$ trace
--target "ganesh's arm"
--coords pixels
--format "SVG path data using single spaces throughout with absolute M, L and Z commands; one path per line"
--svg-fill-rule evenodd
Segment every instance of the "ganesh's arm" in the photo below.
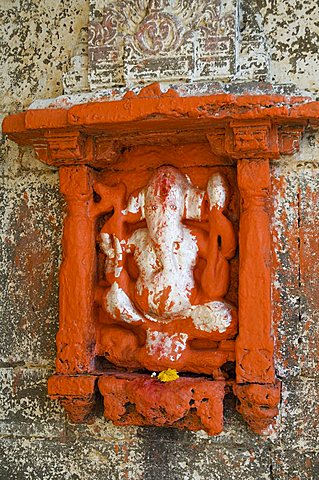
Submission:
M 126 188 L 124 184 L 120 184 L 114 187 L 110 187 L 101 183 L 96 182 L 94 185 L 94 190 L 99 197 L 99 201 L 95 202 L 92 206 L 92 213 L 96 218 L 104 214 L 110 214 L 106 219 L 99 233 L 99 245 L 102 252 L 106 255 L 105 262 L 105 276 L 107 283 L 111 285 L 119 275 L 124 263 L 125 231 L 124 219 L 121 212 L 124 207 Z
M 222 298 L 227 292 L 229 284 L 229 265 L 228 260 L 234 255 L 236 247 L 236 240 L 232 225 L 219 209 L 214 208 L 210 211 L 209 218 L 209 223 L 210 227 L 208 244 L 207 263 L 202 275 L 201 281 L 203 290 L 209 299 Z
M 139 324 L 143 321 L 143 317 L 138 311 L 130 299 L 130 296 L 128 295 L 129 287 L 128 283 L 129 281 L 128 277 L 122 277 L 119 281 L 115 281 L 107 292 L 104 298 L 104 304 L 103 306 L 106 311 L 111 317 L 113 319 L 122 322 L 132 324 Z
M 218 211 L 215 218 L 215 229 L 218 235 L 219 241 L 219 248 L 222 255 L 227 259 L 231 259 L 235 255 L 237 244 L 237 240 L 232 223 L 230 221 L 222 212 Z
M 124 218 L 126 223 L 130 224 L 134 224 L 140 222 L 144 218 L 141 214 L 141 212 L 133 213 L 131 212 L 127 212 L 129 213 L 125 213 Z
M 197 254 L 199 258 L 201 258 L 206 259 L 208 254 L 208 236 L 207 232 L 202 229 L 198 228 L 192 228 L 192 234 L 196 237 L 196 241 L 198 250 Z
M 121 213 L 125 219 L 125 222 L 131 224 L 139 222 L 145 218 L 145 191 L 141 189 L 141 191 L 133 193 L 128 200 L 126 208 L 122 209 Z
M 236 308 L 224 301 L 217 300 L 209 302 L 203 304 L 193 305 L 189 308 L 181 313 L 180 317 L 162 326 L 162 331 L 166 331 L 169 335 L 177 331 L 185 332 L 188 336 L 189 340 L 198 339 L 205 339 L 208 341 L 219 341 L 228 339 L 234 337 L 237 332 L 237 313 Z
M 131 275 L 130 260 L 133 258 L 136 246 L 130 237 L 128 240 L 120 240 L 114 235 L 111 236 L 106 234 L 102 234 L 103 238 L 107 239 L 107 243 L 101 243 L 104 247 L 103 251 L 107 254 L 107 258 L 105 266 L 106 275 L 110 284 L 116 282 L 130 294 L 132 285 Z
M 121 322 L 138 324 L 143 321 L 143 316 L 138 311 L 131 300 L 132 296 L 132 281 L 125 267 L 125 257 L 127 254 L 134 253 L 135 245 L 129 242 L 123 246 L 119 245 L 121 252 L 116 261 L 116 248 L 115 251 L 115 259 L 113 271 L 110 271 L 109 275 L 109 279 L 112 279 L 111 287 L 105 290 L 100 302 L 102 306 L 112 319 Z

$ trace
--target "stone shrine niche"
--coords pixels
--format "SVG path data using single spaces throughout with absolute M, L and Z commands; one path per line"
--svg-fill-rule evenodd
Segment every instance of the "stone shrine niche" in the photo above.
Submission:
M 318 104 L 299 97 L 218 95 L 180 98 L 172 89 L 163 94 L 157 85 L 151 85 L 136 95 L 131 91 L 121 100 L 76 105 L 68 109 L 40 109 L 9 116 L 4 120 L 3 129 L 16 143 L 33 146 L 40 160 L 59 167 L 61 192 L 68 203 L 63 235 L 63 259 L 60 272 L 60 320 L 57 338 L 56 374 L 49 379 L 49 394 L 52 399 L 59 399 L 73 422 L 93 422 L 99 396 L 103 397 L 105 417 L 118 425 L 151 425 L 202 430 L 213 436 L 223 430 L 223 401 L 226 394 L 233 393 L 237 399 L 237 409 L 256 433 L 270 433 L 278 411 L 280 384 L 275 375 L 271 296 L 272 244 L 270 230 L 272 211 L 269 160 L 298 151 L 303 130 L 308 123 L 318 125 L 319 113 Z M 161 381 L 161 374 L 170 370 L 178 372 L 167 382 Z
M 138 370 L 160 371 L 173 366 L 180 371 L 211 375 L 216 378 L 224 378 L 221 368 L 228 362 L 234 362 L 234 338 L 237 332 L 237 316 L 236 299 L 234 305 L 225 299 L 229 289 L 230 277 L 230 261 L 236 254 L 236 236 L 232 223 L 225 214 L 230 195 L 228 191 L 227 170 L 207 168 L 202 173 L 200 166 L 180 169 L 164 163 L 173 161 L 182 153 L 172 149 L 163 148 L 156 151 L 155 158 L 159 166 L 150 172 L 146 171 L 102 175 L 104 181 L 93 183 L 93 187 L 105 209 L 101 227 L 97 233 L 99 278 L 96 286 L 97 320 L 97 354 L 111 362 L 114 366 Z M 238 204 L 235 185 L 233 185 L 231 213 L 236 226 L 238 222 Z M 208 156 L 203 156 L 201 164 L 212 156 L 208 149 Z M 110 185 L 120 180 L 117 191 Z M 141 147 L 139 154 L 141 159 L 146 158 Z M 186 160 L 184 154 L 178 163 L 182 164 Z M 234 184 L 234 172 L 228 172 Z M 147 156 L 155 155 L 151 152 Z

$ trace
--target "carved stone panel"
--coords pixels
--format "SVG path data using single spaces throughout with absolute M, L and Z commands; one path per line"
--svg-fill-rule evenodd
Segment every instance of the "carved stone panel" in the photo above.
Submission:
M 236 6 L 236 0 L 124 0 L 92 0 L 91 7 L 88 48 L 89 62 L 89 81 L 91 89 L 109 86 L 148 82 L 156 80 L 205 80 L 230 78 L 235 72 Z

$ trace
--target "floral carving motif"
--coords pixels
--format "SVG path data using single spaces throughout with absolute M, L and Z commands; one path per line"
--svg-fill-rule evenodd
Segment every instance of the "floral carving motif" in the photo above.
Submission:
M 104 1 L 91 0 L 91 16 L 89 34 L 89 61 L 90 65 L 89 80 L 95 86 L 120 85 L 130 81 L 134 83 L 140 80 L 188 78 L 191 71 L 196 71 L 196 77 L 210 78 L 213 76 L 228 75 L 234 67 L 234 41 L 236 16 L 235 0 L 217 0 L 121 0 Z
M 162 13 L 156 12 L 147 16 L 142 23 L 135 37 L 140 48 L 144 53 L 154 55 L 167 52 L 178 48 L 181 42 L 182 35 L 181 34 L 182 28 L 177 19 L 177 18 L 167 13 Z
M 104 46 L 113 42 L 118 32 L 119 14 L 115 8 L 108 7 L 104 9 L 103 17 L 101 22 L 90 22 L 89 32 L 88 45 L 97 47 L 100 46 Z
M 269 147 L 269 135 L 268 130 L 266 126 L 262 126 L 260 127 L 234 127 L 234 149 L 237 151 L 251 151 L 258 150 L 267 151 Z

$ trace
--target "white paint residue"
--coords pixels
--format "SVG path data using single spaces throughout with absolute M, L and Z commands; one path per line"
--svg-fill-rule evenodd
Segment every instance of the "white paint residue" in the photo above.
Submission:
M 208 196 L 209 198 L 210 208 L 215 207 L 222 209 L 224 208 L 226 201 L 226 196 L 227 194 L 223 177 L 219 174 L 213 174 L 210 178 L 208 182 L 207 189 Z
M 191 307 L 190 315 L 196 328 L 200 330 L 208 332 L 217 331 L 221 333 L 225 332 L 226 330 L 231 324 L 232 319 L 230 307 L 226 303 L 219 301 L 214 301 L 208 303 L 204 305 L 199 305 Z
M 143 320 L 143 319 L 135 308 L 127 295 L 124 290 L 120 288 L 117 282 L 114 282 L 111 287 L 107 294 L 106 299 L 106 311 L 115 319 L 119 319 L 129 323 Z
M 191 307 L 189 298 L 194 287 L 193 269 L 196 263 L 198 249 L 196 237 L 192 235 L 190 229 L 183 225 L 186 192 L 192 187 L 188 178 L 173 167 L 161 167 L 153 176 L 144 192 L 146 228 L 136 230 L 128 241 L 128 248 L 132 251 L 140 273 L 136 283 L 136 296 L 135 300 L 145 315 L 149 315 L 164 321 L 178 315 L 183 311 Z M 135 208 L 142 202 L 136 201 Z M 141 304 L 138 297 L 142 297 Z M 147 306 L 144 304 L 147 297 Z
M 101 249 L 105 254 L 107 257 L 105 264 L 105 270 L 106 274 L 111 273 L 113 273 L 115 268 L 115 253 L 112 241 L 112 235 L 111 235 L 107 233 L 101 233 L 101 240 L 100 245 Z
M 135 244 L 135 259 L 139 268 L 140 274 L 136 282 L 136 289 L 138 294 L 142 295 L 147 289 L 149 309 L 147 313 L 153 317 L 169 318 L 176 316 L 191 306 L 189 299 L 192 288 L 194 288 L 193 269 L 195 264 L 198 250 L 196 239 L 185 226 L 184 228 L 183 237 L 179 242 L 173 242 L 173 237 L 165 239 L 160 248 L 150 240 L 147 229 L 141 229 L 135 232 L 131 239 L 131 243 Z M 164 301 L 165 306 L 164 311 L 159 310 Z
M 196 328 L 207 332 L 216 331 L 223 332 L 230 326 L 232 319 L 230 306 L 221 301 L 211 301 L 202 305 L 192 305 L 190 300 L 195 288 L 193 271 L 196 264 L 198 251 L 197 238 L 183 222 L 186 207 L 188 218 L 200 219 L 205 192 L 193 187 L 189 179 L 173 167 L 166 166 L 157 170 L 144 190 L 137 195 L 130 198 L 127 209 L 122 211 L 123 214 L 136 213 L 141 209 L 146 220 L 146 228 L 136 229 L 127 242 L 121 241 L 114 235 L 102 234 L 102 247 L 109 260 L 108 269 L 113 268 L 116 277 L 120 277 L 123 267 L 123 254 L 132 253 L 140 274 L 135 283 L 134 298 L 130 299 L 124 291 L 115 282 L 107 296 L 107 309 L 115 319 L 119 317 L 128 322 L 148 319 L 154 322 L 170 322 L 175 318 L 192 319 Z M 168 359 L 174 345 L 174 354 L 178 355 L 186 341 L 183 337 L 171 337 L 160 332 L 152 332 L 150 338 L 150 349 L 160 346 Z M 207 189 L 211 206 L 224 207 L 226 199 L 226 189 L 222 176 L 214 173 L 209 180 Z
M 123 247 L 125 248 L 126 241 L 124 240 L 119 241 L 115 234 L 111 235 L 107 233 L 101 233 L 101 237 L 102 241 L 100 244 L 102 250 L 106 255 L 108 257 L 106 261 L 106 272 L 109 273 L 114 272 L 115 277 L 118 278 L 123 268 L 122 264 L 123 260 Z
M 201 214 L 203 201 L 205 193 L 203 190 L 191 188 L 187 192 L 185 198 L 185 204 L 186 218 L 192 220 L 201 220 Z
M 188 337 L 187 333 L 182 333 L 174 334 L 171 336 L 164 332 L 155 331 L 151 331 L 147 330 L 146 348 L 148 355 L 158 355 L 158 359 L 166 358 L 173 362 L 177 360 L 181 357 L 182 353 L 186 348 L 186 344 Z
M 114 249 L 112 244 L 111 235 L 107 233 L 101 233 L 101 237 L 102 241 L 100 244 L 100 246 L 102 250 L 107 256 L 109 258 L 114 258 L 115 254 Z
M 123 268 L 122 264 L 123 260 L 123 255 L 122 246 L 118 238 L 114 235 L 114 248 L 115 254 L 114 273 L 115 277 L 118 278 Z
M 139 209 L 141 212 L 141 217 L 145 219 L 145 193 L 143 189 L 142 191 L 138 193 L 139 194 L 135 196 L 131 196 L 129 199 L 128 204 L 126 209 L 121 211 L 122 215 L 127 215 L 130 213 L 138 213 Z

